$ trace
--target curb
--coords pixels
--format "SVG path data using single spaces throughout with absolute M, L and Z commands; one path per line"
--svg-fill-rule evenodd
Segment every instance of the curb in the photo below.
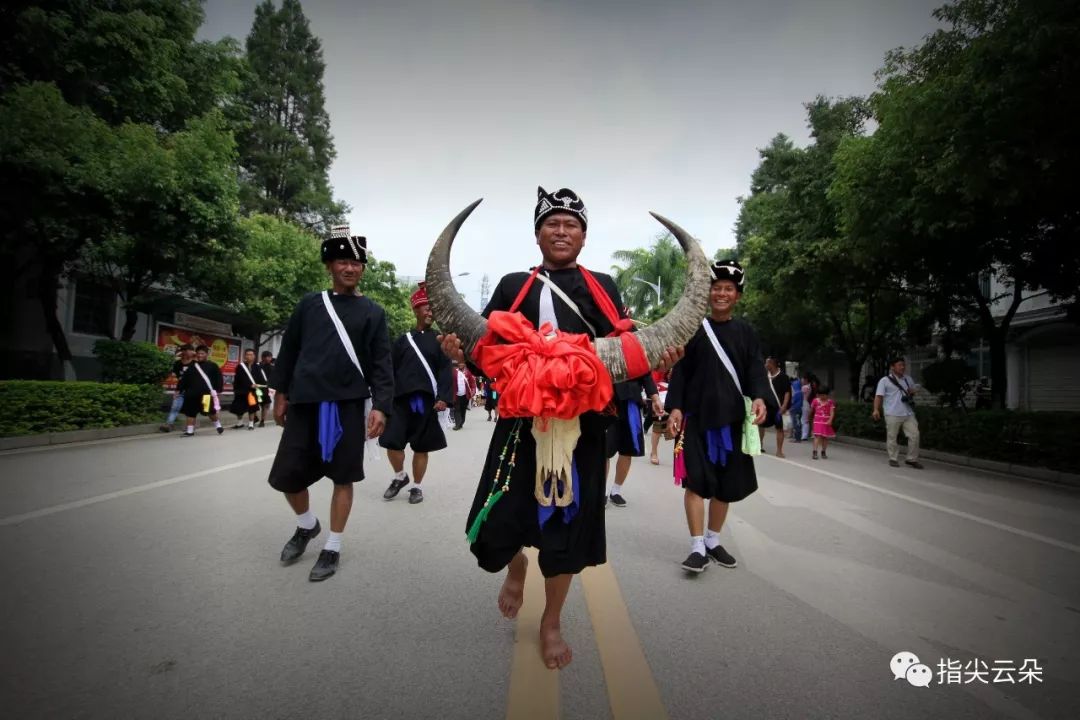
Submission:
M 1048 468 L 1006 463 L 929 449 L 919 449 L 920 457 L 944 463 L 1005 474 L 1020 478 L 1029 479 L 1080 488 L 1080 474 L 1071 473 Z M 886 451 L 886 442 L 840 435 L 836 435 L 834 441 L 875 450 Z
M 59 445 L 152 434 L 164 434 L 159 432 L 160 423 L 151 423 L 108 428 L 100 428 L 0 438 L 0 452 L 26 448 Z M 208 419 L 200 417 L 197 422 L 197 427 L 209 427 L 210 423 Z

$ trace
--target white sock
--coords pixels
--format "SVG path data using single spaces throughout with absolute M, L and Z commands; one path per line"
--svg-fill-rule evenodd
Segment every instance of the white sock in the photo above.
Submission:
M 609 495 L 622 495 L 622 485 L 613 483 L 610 491 Z
M 691 552 L 700 554 L 704 556 L 706 554 L 706 550 L 703 536 L 691 536 Z
M 220 420 L 215 420 L 214 422 L 214 426 L 215 428 L 219 428 L 222 427 Z
M 193 435 L 194 433 L 194 427 L 192 426 L 186 426 L 184 431 L 185 435 Z
M 407 474 L 405 470 L 400 471 L 394 474 L 394 480 L 398 480 L 399 481 L 405 479 L 405 478 Z
M 297 526 L 302 529 L 309 530 L 313 529 L 317 523 L 317 517 L 309 510 L 304 513 L 297 515 Z
M 248 425 L 249 429 L 251 427 L 254 427 L 255 422 L 253 420 L 249 420 Z
M 329 551 L 340 552 L 342 543 L 342 533 L 336 533 L 331 531 L 324 547 L 324 549 Z
M 709 549 L 713 549 L 720 545 L 719 533 L 715 532 L 710 529 L 706 529 L 704 537 L 704 544 Z

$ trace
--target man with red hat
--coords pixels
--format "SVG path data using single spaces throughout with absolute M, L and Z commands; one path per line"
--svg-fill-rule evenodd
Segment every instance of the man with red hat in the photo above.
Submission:
M 433 321 L 425 285 L 422 281 L 417 291 L 412 294 L 411 303 L 417 326 L 398 338 L 392 348 L 395 396 L 393 410 L 384 433 L 378 441 L 385 450 L 395 474 L 383 498 L 392 501 L 411 481 L 404 469 L 405 446 L 409 445 L 413 451 L 412 468 L 413 487 L 409 489 L 409 504 L 416 504 L 424 501 L 421 486 L 428 464 L 428 453 L 446 448 L 447 444 L 438 414 L 445 410 L 452 399 L 451 362 L 443 352 L 432 327 Z

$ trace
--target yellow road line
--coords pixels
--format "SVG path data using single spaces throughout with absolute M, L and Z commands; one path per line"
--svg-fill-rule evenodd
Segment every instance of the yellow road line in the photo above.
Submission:
M 508 697 L 507 720 L 557 719 L 560 713 L 558 672 L 545 668 L 540 652 L 538 635 L 540 620 L 545 602 L 544 581 L 539 569 L 537 550 L 526 547 L 525 552 L 530 564 L 524 591 L 524 603 L 516 621 L 515 639 Z
M 587 568 L 582 574 L 583 587 L 605 678 L 613 720 L 662 720 L 668 717 L 639 639 L 633 627 L 614 572 L 609 564 Z

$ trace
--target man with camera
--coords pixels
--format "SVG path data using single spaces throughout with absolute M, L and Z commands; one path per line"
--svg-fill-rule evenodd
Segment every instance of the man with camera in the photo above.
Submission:
M 883 405 L 887 432 L 887 449 L 890 467 L 899 467 L 899 450 L 897 442 L 898 433 L 902 428 L 908 443 L 905 464 L 916 469 L 922 469 L 923 465 L 918 461 L 919 443 L 919 432 L 917 420 L 915 416 L 915 401 L 914 396 L 920 387 L 906 373 L 906 361 L 901 357 L 894 357 L 889 359 L 889 373 L 878 382 L 875 394 L 872 417 L 876 421 L 881 419 Z

